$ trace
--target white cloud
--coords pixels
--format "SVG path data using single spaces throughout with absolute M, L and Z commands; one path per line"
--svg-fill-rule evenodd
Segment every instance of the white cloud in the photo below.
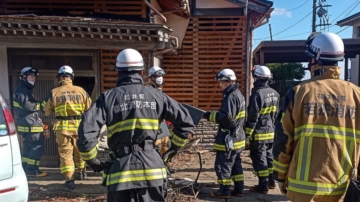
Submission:
M 275 8 L 273 12 L 272 10 L 271 16 L 285 16 L 289 18 L 290 18 L 292 17 L 291 12 L 292 11 L 287 11 L 286 9 L 282 8 Z

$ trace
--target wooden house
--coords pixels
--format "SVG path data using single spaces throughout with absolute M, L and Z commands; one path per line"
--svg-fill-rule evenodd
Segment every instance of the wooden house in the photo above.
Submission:
M 118 75 L 114 70 L 116 56 L 124 48 L 134 48 L 141 52 L 147 64 L 147 69 L 154 65 L 162 66 L 167 73 L 165 77 L 165 92 L 175 99 L 182 103 L 188 103 L 206 110 L 215 110 L 220 106 L 222 97 L 214 78 L 217 72 L 225 68 L 231 68 L 236 72 L 241 92 L 248 98 L 251 85 L 250 78 L 252 35 L 256 28 L 268 22 L 272 8 L 272 2 L 265 0 L 105 0 L 2 0 L 0 4 L 0 68 L 2 75 L 0 81 L 1 88 L 0 92 L 8 104 L 12 102 L 11 96 L 18 82 L 20 70 L 26 66 L 31 66 L 39 69 L 40 73 L 34 92 L 35 97 L 42 100 L 53 87 L 57 86 L 56 73 L 59 67 L 66 64 L 74 68 L 75 74 L 75 84 L 84 87 L 94 101 L 100 93 L 114 87 Z M 58 162 L 58 151 L 53 135 L 46 143 L 45 155 L 41 163 L 45 166 L 56 166 Z M 54 120 L 54 116 L 47 117 L 43 116 L 44 122 L 50 125 Z M 205 128 L 200 128 L 201 133 L 213 129 Z

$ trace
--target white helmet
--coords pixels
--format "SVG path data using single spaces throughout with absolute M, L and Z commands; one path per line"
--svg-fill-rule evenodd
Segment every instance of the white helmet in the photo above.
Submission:
M 65 65 L 61 67 L 60 67 L 58 71 L 58 73 L 56 77 L 58 78 L 60 76 L 66 75 L 70 75 L 73 79 L 74 75 L 74 73 L 72 68 L 69 66 Z
M 165 75 L 165 71 L 161 68 L 157 66 L 153 66 L 155 67 L 151 67 L 149 70 L 148 77 L 157 76 L 163 76 Z
M 236 80 L 236 76 L 233 70 L 229 69 L 225 69 L 221 70 L 216 76 L 215 79 L 218 81 L 234 81 Z
M 310 35 L 310 36 L 307 40 L 306 45 L 306 49 L 305 53 L 310 57 L 320 61 L 330 62 L 334 62 L 341 61 L 344 59 L 344 45 L 342 39 L 337 35 L 333 33 L 322 33 L 317 35 L 315 34 Z
M 129 48 L 130 49 L 125 49 L 120 52 L 117 57 L 116 61 L 116 65 L 115 70 L 118 71 L 140 71 L 145 69 L 145 65 L 141 54 L 137 51 Z
M 20 75 L 21 78 L 23 75 L 32 75 L 37 77 L 39 75 L 38 70 L 31 67 L 25 67 L 21 70 Z
M 262 80 L 268 80 L 272 78 L 272 76 L 271 72 L 269 68 L 265 66 L 255 65 L 255 69 L 253 71 L 253 76 L 254 78 L 258 78 Z

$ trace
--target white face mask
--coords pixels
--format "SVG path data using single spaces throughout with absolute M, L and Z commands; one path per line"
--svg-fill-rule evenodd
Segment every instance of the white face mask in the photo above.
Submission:
M 161 85 L 163 84 L 163 77 L 159 77 L 155 79 L 156 84 Z
M 33 81 L 28 81 L 28 83 L 31 83 L 29 84 L 34 85 L 35 82 Z

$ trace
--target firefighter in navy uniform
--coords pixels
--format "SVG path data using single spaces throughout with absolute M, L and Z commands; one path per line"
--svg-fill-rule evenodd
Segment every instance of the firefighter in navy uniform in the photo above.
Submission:
M 148 74 L 149 82 L 149 86 L 151 86 L 161 91 L 163 91 L 164 80 L 163 76 L 165 75 L 165 71 L 161 68 L 156 66 L 150 68 Z M 156 139 L 154 144 L 156 149 L 161 154 L 159 155 L 163 155 L 169 148 L 171 144 L 170 138 L 167 136 L 160 139 Z M 165 121 L 170 131 L 173 127 L 170 121 Z M 175 169 L 173 169 L 168 166 L 168 171 L 172 174 L 176 172 Z M 159 136 L 161 133 L 159 129 L 159 131 Z
M 243 128 L 246 107 L 245 104 L 245 100 L 239 89 L 239 84 L 235 83 L 236 79 L 234 71 L 230 69 L 225 69 L 216 74 L 216 80 L 220 82 L 220 87 L 223 93 L 223 101 L 219 110 L 215 112 L 206 112 L 203 117 L 212 122 L 219 123 L 217 135 L 215 139 L 214 150 L 216 151 L 215 170 L 218 179 L 217 181 L 221 188 L 216 192 L 211 193 L 210 197 L 226 199 L 230 198 L 230 192 L 231 180 L 234 180 L 234 189 L 231 193 L 236 196 L 243 196 L 244 182 L 243 169 L 242 169 L 240 153 L 245 147 L 245 135 Z
M 149 85 L 161 91 L 162 91 L 163 87 L 163 76 L 165 75 L 165 71 L 162 68 L 155 66 L 151 68 L 150 67 L 148 75 L 149 81 Z M 161 155 L 167 150 L 168 150 L 169 140 L 170 142 L 169 137 L 163 137 L 165 138 L 157 139 L 155 142 L 155 144 L 156 150 L 157 148 Z
M 165 201 L 166 191 L 167 170 L 164 161 L 154 147 L 154 141 L 156 138 L 160 122 L 165 119 L 171 121 L 174 126 L 172 133 L 172 141 L 171 148 L 162 156 L 166 161 L 172 158 L 181 147 L 185 145 L 189 133 L 193 133 L 194 125 L 188 111 L 177 102 L 155 88 L 144 86 L 142 76 L 144 68 L 143 58 L 139 52 L 133 49 L 125 49 L 118 54 L 115 68 L 118 72 L 117 87 L 101 94 L 88 111 L 84 113 L 79 128 L 79 138 L 77 142 L 81 155 L 90 167 L 96 172 L 101 172 L 103 169 L 103 185 L 108 187 L 108 201 Z M 97 137 L 101 128 L 105 123 L 108 131 L 108 145 L 111 152 L 110 156 L 112 160 L 103 162 L 97 159 L 97 146 L 98 142 Z
M 15 91 L 13 97 L 13 106 L 18 119 L 16 121 L 18 133 L 22 135 L 23 139 L 23 148 L 22 163 L 24 170 L 27 175 L 35 175 L 39 177 L 43 177 L 48 174 L 39 170 L 40 160 L 44 153 L 44 137 L 43 133 L 44 131 L 42 123 L 38 113 L 40 110 L 40 102 L 35 100 L 32 92 L 35 84 L 36 78 L 39 75 L 37 70 L 31 67 L 26 67 L 21 70 L 20 77 L 20 82 Z
M 258 185 L 250 187 L 250 191 L 262 193 L 267 193 L 269 189 L 273 189 L 276 187 L 273 175 L 273 157 L 272 153 L 275 128 L 275 121 L 278 111 L 279 102 L 280 96 L 275 90 L 269 87 L 268 83 L 272 76 L 271 72 L 267 66 L 255 66 L 255 70 L 253 71 L 254 83 L 254 87 L 248 107 L 248 115 L 245 127 L 245 132 L 248 138 L 250 136 L 250 154 L 255 172 L 259 179 Z

